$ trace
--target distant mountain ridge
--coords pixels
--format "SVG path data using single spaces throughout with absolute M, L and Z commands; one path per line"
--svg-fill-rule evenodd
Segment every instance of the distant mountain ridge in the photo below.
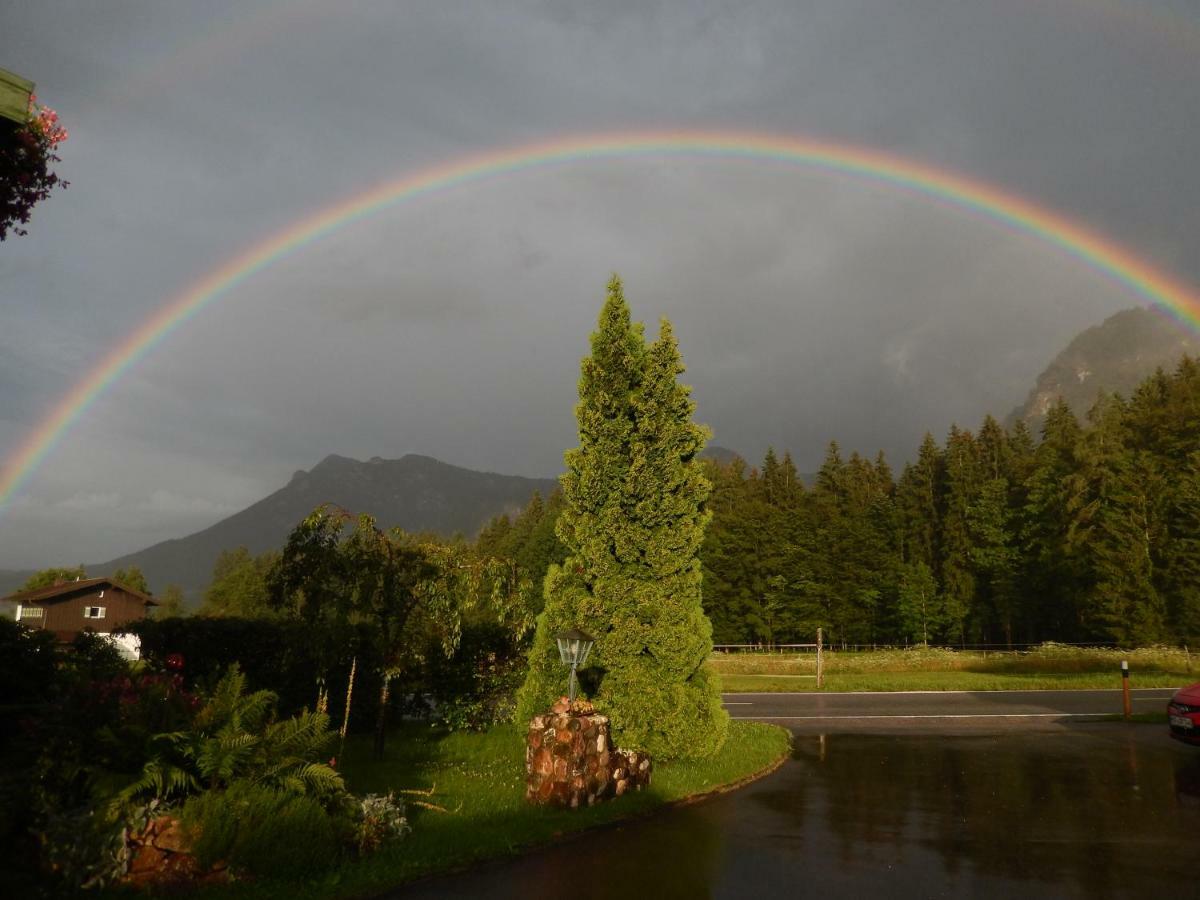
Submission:
M 132 565 L 140 566 L 154 590 L 160 592 L 170 583 L 179 584 L 191 598 L 208 585 L 214 562 L 222 551 L 245 546 L 254 554 L 281 547 L 291 529 L 320 503 L 333 503 L 355 512 L 372 514 L 382 526 L 472 536 L 492 517 L 522 509 L 536 489 L 546 495 L 557 487 L 558 481 L 475 471 L 445 463 L 431 457 L 413 454 L 390 460 L 375 457 L 364 462 L 332 454 L 308 471 L 297 471 L 283 488 L 218 523 L 186 537 L 164 541 L 134 553 L 86 567 L 89 573 L 103 574 Z M 1200 356 L 1200 339 L 1149 308 L 1134 308 L 1117 313 L 1078 334 L 1039 375 L 1025 402 L 1008 415 L 1006 425 L 1023 419 L 1037 434 L 1047 411 L 1061 396 L 1082 419 L 1100 392 L 1117 392 L 1126 396 L 1159 367 L 1171 372 L 1184 355 Z M 0 570 L 0 595 L 11 592 L 33 574 L 33 570 Z M 726 465 L 741 454 L 712 444 L 701 455 Z M 810 487 L 816 476 L 807 473 L 800 476 Z
M 447 536 L 460 532 L 472 538 L 492 516 L 522 510 L 535 490 L 547 494 L 557 486 L 557 481 L 481 472 L 452 465 L 427 456 L 411 454 L 392 460 L 375 457 L 365 462 L 330 454 L 309 471 L 296 471 L 287 485 L 241 511 L 201 531 L 182 538 L 164 541 L 139 551 L 85 568 L 90 572 L 103 573 L 132 565 L 140 566 L 153 590 L 160 593 L 167 584 L 178 583 L 189 597 L 196 597 L 209 583 L 215 561 L 222 551 L 244 546 L 255 554 L 282 547 L 288 534 L 302 518 L 322 503 L 333 503 L 354 512 L 371 514 L 384 529 L 398 526 L 410 532 L 432 531 Z
M 1009 426 L 1022 419 L 1037 434 L 1047 412 L 1061 396 L 1082 420 L 1101 392 L 1116 392 L 1128 397 L 1140 382 L 1160 367 L 1167 371 L 1173 370 L 1184 355 L 1200 355 L 1200 340 L 1158 312 L 1140 307 L 1117 312 L 1100 324 L 1082 331 L 1055 358 L 1038 377 L 1025 402 L 1013 411 L 1005 421 Z
M 105 562 L 85 565 L 89 573 L 104 574 L 133 564 L 141 568 L 153 590 L 160 593 L 168 584 L 179 584 L 189 598 L 196 599 L 210 582 L 213 566 L 221 552 L 243 546 L 255 554 L 282 547 L 288 534 L 304 516 L 323 503 L 332 503 L 357 513 L 369 513 L 385 528 L 397 526 L 411 532 L 429 531 L 448 536 L 459 532 L 472 538 L 489 519 L 504 513 L 515 514 L 525 507 L 535 490 L 546 496 L 558 487 L 558 479 L 530 478 L 477 471 L 448 464 L 427 456 L 411 454 L 392 460 L 375 457 L 364 462 L 333 454 L 309 470 L 298 470 L 284 487 L 235 514 L 203 530 L 181 538 L 168 540 Z M 12 592 L 34 574 L 34 570 L 0 570 L 0 596 Z M 713 445 L 702 454 L 725 462 L 737 456 L 733 451 Z

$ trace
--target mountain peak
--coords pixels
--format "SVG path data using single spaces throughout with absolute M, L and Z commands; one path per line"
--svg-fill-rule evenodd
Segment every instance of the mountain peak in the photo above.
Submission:
M 429 456 L 410 454 L 391 460 L 376 456 L 365 462 L 332 453 L 308 471 L 298 470 L 284 487 L 207 529 L 179 539 L 166 541 L 116 560 L 88 567 L 101 572 L 138 564 L 153 585 L 179 584 L 193 597 L 208 584 L 216 558 L 223 551 L 245 546 L 253 554 L 281 548 L 291 530 L 316 507 L 327 503 L 374 517 L 382 529 L 398 526 L 407 531 L 474 535 L 490 518 L 503 513 L 515 514 L 525 507 L 536 489 L 546 496 L 558 485 L 555 479 L 537 479 L 475 471 L 446 463 Z
M 313 474 L 319 470 L 327 470 L 337 468 L 347 468 L 362 465 L 359 461 L 354 459 L 336 454 L 329 454 L 318 463 L 311 471 Z
M 1024 404 L 1013 411 L 1007 419 L 1009 426 L 1022 419 L 1036 431 L 1052 406 L 1062 397 L 1080 419 L 1085 415 L 1102 392 L 1119 393 L 1127 397 L 1143 379 L 1159 368 L 1173 370 L 1184 355 L 1200 353 L 1200 340 L 1157 311 L 1149 308 L 1138 307 L 1117 312 L 1099 324 L 1081 331 L 1038 377 Z

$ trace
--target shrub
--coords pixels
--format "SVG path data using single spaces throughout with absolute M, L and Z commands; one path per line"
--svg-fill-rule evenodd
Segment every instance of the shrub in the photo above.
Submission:
M 277 699 L 269 690 L 246 693 L 246 678 L 235 665 L 218 683 L 210 698 L 197 712 L 189 730 L 157 734 L 140 776 L 122 790 L 119 798 L 126 803 L 144 799 L 172 800 L 203 789 L 220 790 L 239 780 L 291 795 L 309 796 L 332 807 L 347 795 L 341 777 L 330 765 L 321 762 L 336 736 L 330 729 L 327 715 L 305 711 L 294 717 L 277 721 L 275 712 Z
M 111 815 L 107 804 L 113 773 L 125 767 L 135 771 L 142 765 L 139 754 L 128 750 L 150 731 L 123 697 L 140 689 L 142 678 L 132 679 L 128 665 L 108 641 L 85 632 L 64 652 L 59 652 L 48 634 L 0 622 L 0 670 L 10 678 L 9 706 L 4 711 L 4 738 L 0 745 L 0 836 L 6 857 L 0 863 L 7 878 L 52 883 L 70 888 L 103 883 L 112 875 L 121 843 L 119 822 Z M 160 716 L 146 725 L 171 724 Z
M 235 874 L 248 874 L 264 877 L 295 878 L 313 874 L 340 861 L 354 834 L 354 826 L 348 807 L 333 815 L 314 797 L 290 793 L 250 781 L 233 781 L 226 789 L 207 791 L 188 799 L 182 807 L 180 817 L 198 861 L 205 869 L 223 862 Z
M 517 691 L 525 678 L 525 656 L 508 630 L 493 624 L 478 624 L 465 627 L 458 648 L 449 659 L 435 648 L 427 654 L 428 664 L 423 677 L 434 705 L 434 718 L 452 730 L 485 730 L 497 724 L 512 721 L 515 712 Z
M 34 833 L 39 849 L 40 865 L 57 885 L 69 888 L 88 888 L 101 887 L 112 882 L 126 870 L 125 833 L 120 824 L 100 810 L 89 808 L 79 808 L 66 811 L 53 811 L 42 817 Z
M 21 736 L 31 730 L 33 720 L 51 710 L 49 704 L 55 692 L 57 678 L 56 655 L 53 635 L 46 631 L 30 629 L 10 619 L 0 617 L 0 683 L 7 686 L 4 700 L 0 702 L 0 844 L 7 846 L 26 818 L 29 802 L 28 771 L 37 746 Z
M 219 678 L 233 665 L 237 665 L 254 688 L 270 690 L 276 695 L 280 708 L 289 713 L 314 704 L 317 690 L 316 680 L 322 670 L 317 642 L 311 628 L 298 622 L 196 616 L 158 620 L 148 619 L 134 623 L 129 630 L 140 638 L 143 658 L 158 666 L 165 666 L 169 656 L 182 657 L 185 677 L 190 684 L 211 689 Z
M 128 628 L 142 640 L 142 658 L 156 666 L 165 666 L 169 656 L 181 656 L 186 684 L 209 692 L 227 669 L 236 664 L 245 675 L 250 688 L 270 690 L 277 698 L 277 709 L 286 716 L 316 705 L 323 675 L 331 712 L 340 721 L 352 657 L 358 655 L 351 730 L 369 730 L 375 718 L 379 693 L 378 661 L 366 626 L 354 626 L 335 636 L 300 621 L 197 616 L 159 620 L 141 620 Z

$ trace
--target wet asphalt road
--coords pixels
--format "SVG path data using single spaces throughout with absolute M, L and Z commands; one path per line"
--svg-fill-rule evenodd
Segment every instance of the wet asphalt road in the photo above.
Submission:
M 1120 711 L 1120 692 L 989 692 L 964 694 L 810 695 L 728 695 L 730 713 L 787 724 L 795 734 L 792 758 L 773 774 L 737 792 L 585 835 L 525 856 L 422 882 L 389 895 L 396 898 L 610 898 L 863 897 L 1089 898 L 1198 896 L 1197 849 L 1200 845 L 1200 750 L 1171 741 L 1164 726 L 1089 721 L 1087 717 Z M 1138 691 L 1134 710 L 1158 709 L 1170 691 Z
M 847 732 L 893 733 L 1021 730 L 1049 726 L 1071 719 L 1090 719 L 1122 713 L 1122 696 L 1119 690 L 1074 691 L 900 692 L 859 693 L 728 694 L 723 698 L 732 717 L 773 722 L 798 733 Z M 1162 711 L 1175 689 L 1147 689 L 1131 691 L 1134 712 Z

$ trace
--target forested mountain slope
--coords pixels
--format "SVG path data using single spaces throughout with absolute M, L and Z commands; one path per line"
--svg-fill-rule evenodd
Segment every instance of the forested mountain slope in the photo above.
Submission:
M 1117 393 L 1127 397 L 1140 382 L 1160 367 L 1172 372 L 1185 354 L 1200 355 L 1200 339 L 1160 312 L 1146 308 L 1135 308 L 1118 312 L 1101 323 L 1080 333 L 1064 348 L 1038 377 L 1024 404 L 1013 411 L 1005 422 L 1009 425 L 1020 419 L 1037 432 L 1050 409 L 1061 397 L 1079 418 L 1085 417 L 1100 392 Z

